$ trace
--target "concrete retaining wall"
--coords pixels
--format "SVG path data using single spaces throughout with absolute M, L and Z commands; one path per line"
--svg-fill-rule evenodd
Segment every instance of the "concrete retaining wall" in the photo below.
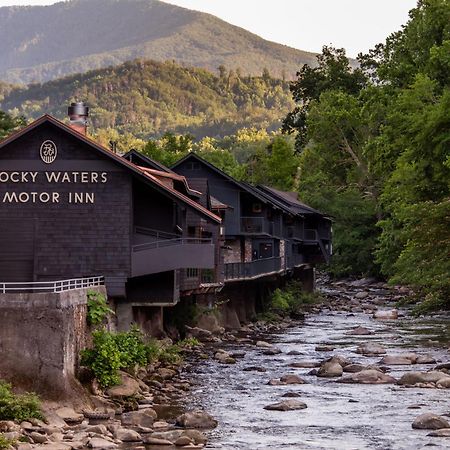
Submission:
M 70 397 L 78 385 L 75 378 L 80 352 L 85 346 L 87 336 L 86 321 L 88 288 L 61 293 L 19 294 L 0 294 L 0 378 L 8 380 L 21 388 L 37 392 L 46 398 L 60 399 Z M 104 287 L 91 289 L 107 294 Z

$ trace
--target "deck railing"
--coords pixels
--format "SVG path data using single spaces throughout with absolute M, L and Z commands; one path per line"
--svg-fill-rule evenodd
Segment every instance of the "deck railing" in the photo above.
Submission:
M 104 277 L 88 277 L 86 278 L 79 278 L 53 281 L 31 282 L 0 282 L 0 293 L 6 294 L 7 293 L 37 293 L 41 292 L 43 293 L 47 292 L 56 293 L 79 289 L 102 286 L 105 284 Z
M 270 258 L 259 259 L 254 261 L 241 263 L 229 263 L 225 264 L 225 280 L 248 279 L 253 278 L 280 271 L 281 269 L 281 257 L 274 257 Z
M 146 250 L 172 246 L 177 245 L 200 244 L 213 244 L 212 239 L 208 238 L 207 239 L 199 238 L 176 238 L 172 239 L 164 239 L 142 244 L 140 244 L 133 246 L 133 252 L 136 252 Z

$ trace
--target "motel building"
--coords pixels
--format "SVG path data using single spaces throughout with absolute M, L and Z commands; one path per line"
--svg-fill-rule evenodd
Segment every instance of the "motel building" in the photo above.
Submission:
M 143 330 L 155 334 L 162 333 L 166 314 L 170 316 L 180 302 L 201 303 L 210 308 L 218 301 L 224 305 L 224 325 L 237 326 L 242 322 L 254 318 L 263 294 L 293 278 L 301 279 L 307 287 L 313 287 L 315 264 L 328 261 L 331 253 L 331 219 L 298 200 L 296 194 L 280 192 L 265 186 L 252 186 L 235 180 L 194 154 L 190 154 L 170 169 L 133 150 L 122 156 L 98 144 L 86 136 L 88 109 L 83 103 L 73 103 L 69 108 L 69 125 L 46 115 L 0 142 L 0 321 L 2 299 L 24 294 L 40 296 L 103 286 L 116 313 L 117 329 L 126 329 L 136 322 Z

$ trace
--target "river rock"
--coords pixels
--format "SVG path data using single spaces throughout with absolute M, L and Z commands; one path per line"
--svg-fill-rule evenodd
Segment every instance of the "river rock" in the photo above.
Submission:
M 450 377 L 449 375 L 443 372 L 437 371 L 431 371 L 429 372 L 410 372 L 403 375 L 398 382 L 399 385 L 411 386 L 422 383 L 437 383 L 445 379 Z
M 215 353 L 214 357 L 219 363 L 226 364 L 234 364 L 237 362 L 236 361 L 234 358 L 233 359 L 229 353 L 222 350 Z
M 371 369 L 367 369 L 342 378 L 338 382 L 344 383 L 367 384 L 383 384 L 396 383 L 396 379 L 377 370 Z
M 133 378 L 128 374 L 124 372 L 120 372 L 121 382 L 119 385 L 109 388 L 106 392 L 107 395 L 113 398 L 130 397 L 134 396 L 138 393 L 139 389 L 139 385 L 138 381 Z
M 256 366 L 248 366 L 241 369 L 244 371 L 250 371 L 261 372 L 265 372 L 268 370 L 262 367 Z
M 264 348 L 272 348 L 273 346 L 272 344 L 265 341 L 257 341 L 256 344 L 257 347 Z
M 67 407 L 62 407 L 55 411 L 56 415 L 62 419 L 69 424 L 72 423 L 80 423 L 84 419 L 84 415 L 82 414 L 76 413 L 73 408 Z
M 440 380 L 436 382 L 436 387 L 439 388 L 449 389 L 450 387 L 450 377 L 445 377 L 447 378 L 440 379 Z
M 109 441 L 108 440 L 96 437 L 92 437 L 87 443 L 87 447 L 97 449 L 103 450 L 114 449 L 118 447 L 118 445 L 113 442 Z
M 322 365 L 318 371 L 317 376 L 320 377 L 340 377 L 343 373 L 343 369 L 341 365 L 335 362 L 326 362 Z
M 361 345 L 357 348 L 356 352 L 365 356 L 375 356 L 379 355 L 387 353 L 386 352 L 386 351 L 380 344 L 374 343 L 366 343 Z
M 174 442 L 176 446 L 187 446 L 193 444 L 193 442 L 188 436 L 184 435 L 182 436 L 181 436 Z
M 412 428 L 417 429 L 429 429 L 434 430 L 446 428 L 450 428 L 450 425 L 447 420 L 440 416 L 432 413 L 426 413 L 417 417 L 412 424 Z
M 391 320 L 398 319 L 398 311 L 395 309 L 391 310 L 378 310 L 374 312 L 373 317 L 373 318 L 383 320 Z
M 436 430 L 428 434 L 427 435 L 427 436 L 436 437 L 450 437 L 450 428 L 443 428 Z
M 281 411 L 287 411 L 303 409 L 307 408 L 307 405 L 305 403 L 298 400 L 284 400 L 284 401 L 277 403 L 271 404 L 264 407 L 264 409 L 268 410 Z
M 166 439 L 157 438 L 152 436 L 146 436 L 143 441 L 145 445 L 165 446 L 172 446 L 175 444 L 174 443 Z
M 44 444 L 45 443 L 49 440 L 47 436 L 37 432 L 35 431 L 31 433 L 30 436 L 34 443 L 40 444 Z
M 263 351 L 264 356 L 265 355 L 272 356 L 282 353 L 281 349 L 280 349 L 276 347 L 271 347 L 273 348 L 268 348 Z
M 204 429 L 215 428 L 218 424 L 217 420 L 207 413 L 199 410 L 195 411 L 187 412 L 178 417 L 176 420 L 177 425 L 185 428 Z
M 352 363 L 348 359 L 341 355 L 334 355 L 326 360 L 325 362 L 337 363 L 343 367 L 345 367 Z
M 370 335 L 374 332 L 365 327 L 357 326 L 359 327 L 354 328 L 351 330 L 345 333 L 347 335 L 357 335 L 355 336 L 362 335 Z
M 147 408 L 142 410 L 128 412 L 122 414 L 121 419 L 121 424 L 126 427 L 135 426 L 147 427 L 151 427 L 156 419 L 157 418 L 157 414 L 155 410 L 151 408 Z
M 428 355 L 418 355 L 418 356 L 415 362 L 417 364 L 435 364 L 436 362 L 436 361 L 432 356 Z
M 316 361 L 297 361 L 289 364 L 290 367 L 295 368 L 313 368 L 320 367 L 320 362 Z
M 404 356 L 389 355 L 385 355 L 379 362 L 379 364 L 392 365 L 410 365 L 414 363 L 411 359 Z
M 288 374 L 281 377 L 280 380 L 282 383 L 287 385 L 294 384 L 303 384 L 307 383 L 299 376 L 294 374 Z
M 366 291 L 359 291 L 361 292 L 357 292 L 354 297 L 357 299 L 364 299 L 368 297 L 369 295 L 370 294 Z
M 194 337 L 201 341 L 206 340 L 204 341 L 208 341 L 213 337 L 211 331 L 207 330 L 197 327 L 193 327 L 185 326 L 189 336 Z
M 175 370 L 167 368 L 162 367 L 157 370 L 157 374 L 162 378 L 165 380 L 167 380 L 173 378 L 177 373 Z
M 358 364 L 354 363 L 356 364 L 352 364 L 346 365 L 343 369 L 343 371 L 347 373 L 356 373 L 361 371 L 365 369 L 365 366 L 360 364 Z
M 120 440 L 124 442 L 138 442 L 142 441 L 142 439 L 139 433 L 133 430 L 128 429 L 120 427 L 114 433 L 115 438 Z
M 315 351 L 322 352 L 327 352 L 334 351 L 335 349 L 335 347 L 330 345 L 318 345 L 315 347 Z

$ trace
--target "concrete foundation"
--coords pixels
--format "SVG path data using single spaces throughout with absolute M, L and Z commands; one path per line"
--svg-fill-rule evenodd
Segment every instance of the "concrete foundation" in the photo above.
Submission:
M 87 332 L 86 314 L 87 310 L 87 288 L 60 293 L 20 294 L 0 294 L 0 378 L 5 379 L 24 389 L 34 391 L 46 398 L 59 400 L 73 396 L 74 389 L 79 391 L 79 385 L 75 378 L 78 365 L 80 352 L 86 346 Z M 106 293 L 104 287 L 90 289 Z

